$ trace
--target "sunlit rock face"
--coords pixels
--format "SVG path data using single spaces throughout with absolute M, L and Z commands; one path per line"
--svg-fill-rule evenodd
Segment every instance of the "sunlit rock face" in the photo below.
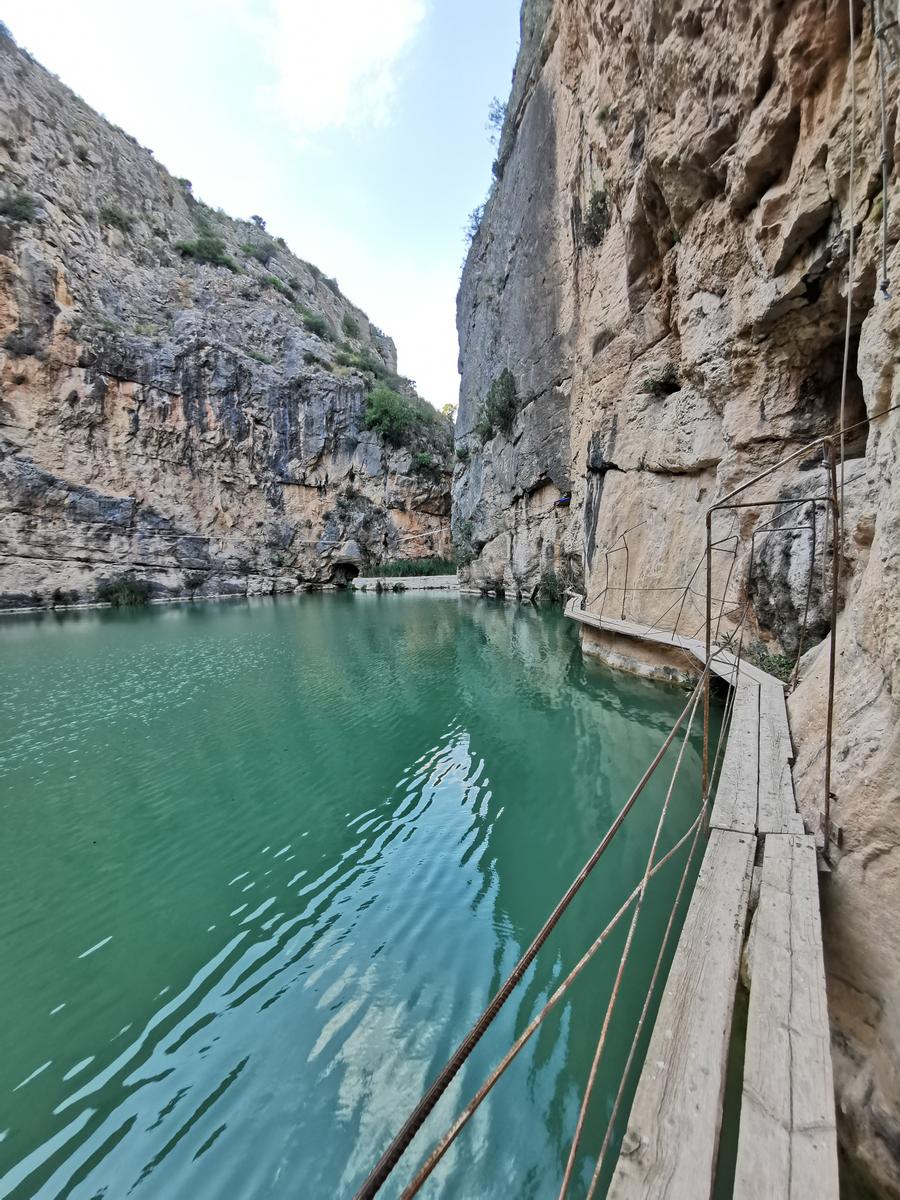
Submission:
M 5 36 L 0 36 L 0 470 L 0 605 L 51 601 L 54 591 L 91 600 L 98 582 L 132 569 L 162 595 L 287 591 L 344 580 L 383 560 L 449 553 L 449 433 L 436 424 L 413 449 L 393 449 L 363 425 L 367 390 L 375 373 L 389 379 L 396 371 L 395 345 L 316 268 L 298 258 L 256 221 L 237 222 L 193 199 L 188 181 L 175 179 L 129 136 L 102 119 Z M 190 248 L 206 236 L 208 248 L 237 267 L 200 261 Z
M 900 651 L 900 484 L 897 470 L 899 413 L 872 421 L 900 400 L 895 364 L 900 343 L 900 301 L 883 299 L 877 288 L 881 195 L 877 60 L 869 7 L 857 6 L 857 132 L 853 212 L 850 208 L 849 32 L 846 4 L 676 3 L 672 0 L 559 0 L 523 4 L 522 41 L 491 191 L 465 266 L 458 301 L 462 372 L 453 519 L 472 587 L 531 597 L 550 578 L 593 594 L 624 584 L 625 554 L 605 554 L 627 536 L 630 587 L 659 588 L 684 585 L 704 553 L 706 509 L 728 491 L 839 423 L 850 223 L 857 234 L 845 420 L 871 422 L 848 436 L 832 810 L 844 835 L 835 872 L 823 885 L 838 1098 L 843 1142 L 864 1174 L 890 1193 L 900 1195 L 900 754 L 897 716 Z M 828 490 L 821 456 L 812 455 L 781 471 L 755 496 L 784 502 L 720 519 L 719 536 L 740 533 L 738 558 L 717 561 L 713 592 L 729 589 L 750 606 L 750 633 L 773 650 L 795 655 L 809 604 L 801 684 L 790 700 L 798 796 L 809 828 L 817 826 L 823 782 L 823 702 L 830 617 L 830 587 L 821 508 L 817 547 L 804 531 L 758 541 L 750 576 L 750 535 L 763 519 L 791 524 L 791 503 Z M 485 420 L 491 385 L 506 368 L 516 380 L 516 409 L 500 423 Z M 655 620 L 669 603 L 664 592 L 629 593 L 626 615 Z M 889 277 L 900 291 L 897 200 L 889 208 Z M 891 197 L 895 189 L 896 83 L 888 83 Z M 704 619 L 702 596 L 689 595 L 681 628 L 701 628 Z

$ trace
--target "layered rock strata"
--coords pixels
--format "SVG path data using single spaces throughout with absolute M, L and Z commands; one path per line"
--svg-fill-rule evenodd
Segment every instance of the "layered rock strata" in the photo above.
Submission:
M 0 34 L 0 603 L 7 607 L 94 596 L 98 584 L 131 571 L 161 595 L 267 592 L 338 583 L 379 562 L 449 553 L 449 431 L 396 375 L 395 345 L 320 270 L 296 257 L 260 220 L 236 221 L 194 199 L 189 181 L 175 179 L 142 146 L 103 119 L 12 42 Z M 407 396 L 422 419 L 410 444 L 395 448 L 365 426 L 367 397 L 378 380 Z

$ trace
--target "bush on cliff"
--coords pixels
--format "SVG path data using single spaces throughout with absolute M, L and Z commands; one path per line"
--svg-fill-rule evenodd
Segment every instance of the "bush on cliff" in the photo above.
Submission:
M 610 210 L 608 197 L 605 191 L 595 188 L 592 192 L 583 221 L 583 232 L 585 241 L 592 246 L 596 246 L 600 244 L 610 226 Z
M 302 319 L 304 325 L 307 330 L 322 339 L 332 341 L 334 340 L 334 331 L 326 318 L 302 306 L 297 305 L 297 310 Z
M 419 452 L 414 455 L 413 470 L 427 470 L 436 477 L 444 470 L 449 470 L 447 464 L 452 448 L 452 424 L 423 399 L 416 395 L 402 395 L 380 381 L 368 395 L 363 426 L 380 434 L 388 444 L 395 447 L 408 446 Z
M 102 580 L 96 587 L 96 601 L 103 603 L 108 603 L 114 607 L 143 605 L 149 602 L 151 590 L 151 586 L 149 581 L 137 578 L 133 571 L 129 571 L 107 580 Z
M 101 208 L 99 215 L 100 223 L 104 225 L 114 227 L 125 233 L 129 232 L 132 228 L 133 222 L 131 218 L 115 205 L 109 205 Z
M 0 215 L 6 218 L 13 223 L 27 223 L 34 220 L 36 213 L 35 202 L 30 194 L 19 192 L 7 196 L 0 200 Z
M 276 252 L 275 244 L 270 239 L 265 239 L 249 243 L 243 243 L 240 247 L 243 253 L 259 262 L 263 265 L 268 265 L 269 261 L 275 256 Z
M 518 406 L 518 399 L 514 377 L 508 367 L 504 369 L 493 381 L 490 387 L 475 428 L 476 432 L 485 443 L 499 431 L 507 436 L 511 433 Z
M 456 564 L 454 559 L 432 558 L 398 560 L 393 562 L 380 564 L 372 568 L 370 574 L 375 577 L 432 576 L 451 575 L 456 573 Z
M 359 322 L 349 313 L 345 312 L 342 317 L 342 327 L 343 331 L 346 336 L 354 339 L 359 338 L 361 332 Z
M 407 398 L 392 390 L 383 384 L 378 384 L 368 396 L 364 419 L 365 427 L 380 434 L 386 442 L 393 446 L 398 447 L 408 443 L 414 433 L 417 422 L 416 414 Z
M 224 266 L 233 271 L 238 270 L 236 265 L 226 252 L 226 245 L 223 239 L 210 233 L 201 232 L 194 241 L 180 241 L 176 243 L 175 247 L 182 256 L 191 258 L 198 262 L 218 266 Z

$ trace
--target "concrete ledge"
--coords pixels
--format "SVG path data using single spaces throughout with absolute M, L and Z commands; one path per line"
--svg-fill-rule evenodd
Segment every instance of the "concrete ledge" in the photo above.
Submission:
M 409 590 L 414 591 L 458 591 L 458 579 L 455 575 L 448 575 L 397 577 L 390 576 L 374 577 L 357 577 L 351 581 L 351 586 L 354 590 L 375 591 Z
M 616 670 L 653 680 L 678 684 L 694 682 L 699 674 L 699 668 L 692 658 L 676 647 L 641 642 L 635 639 L 628 639 L 619 634 L 581 625 L 581 647 L 584 654 L 599 661 Z

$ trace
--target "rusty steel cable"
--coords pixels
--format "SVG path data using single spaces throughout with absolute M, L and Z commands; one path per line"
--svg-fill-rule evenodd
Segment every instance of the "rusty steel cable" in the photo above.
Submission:
M 887 264 L 888 225 L 889 211 L 888 174 L 889 159 L 887 129 L 885 75 L 885 50 L 884 41 L 890 24 L 885 21 L 882 0 L 874 0 L 875 32 L 876 37 L 879 80 L 881 153 L 880 157 L 882 180 L 881 249 L 881 278 L 878 285 L 885 300 L 890 298 Z
M 684 709 L 636 787 L 602 840 L 559 902 L 525 954 L 422 1098 L 356 1195 L 356 1200 L 375 1196 L 437 1102 L 470 1054 L 542 946 L 607 847 L 669 747 L 693 704 L 699 690 L 703 688 L 709 676 L 714 655 L 710 648 L 703 671 Z M 823 437 L 801 447 L 727 494 L 714 508 L 727 507 L 726 502 L 788 463 L 808 453 L 814 447 L 830 444 L 831 437 Z M 891 406 L 875 417 L 856 423 L 848 429 L 841 427 L 844 433 L 900 409 L 899 404 Z M 584 610 L 584 597 L 579 597 Z
M 857 128 L 855 42 L 855 13 L 854 0 L 848 0 L 850 109 L 851 122 L 850 131 L 848 195 L 849 223 L 849 240 L 847 274 L 847 291 L 846 314 L 839 411 L 840 440 L 839 445 L 841 478 L 840 483 L 839 510 L 840 554 L 843 554 L 844 532 L 844 492 L 845 436 L 844 432 L 852 318 L 852 298 L 855 270 L 855 204 L 854 181 Z
M 604 1159 L 612 1136 L 616 1120 L 624 1095 L 629 1075 L 648 1013 L 685 885 L 696 848 L 701 827 L 708 808 L 708 797 L 703 800 L 697 820 L 697 827 L 673 902 L 640 1015 L 607 1124 L 587 1195 L 586 1200 L 591 1200 L 600 1178 Z M 741 655 L 745 610 L 741 623 L 741 636 L 735 661 L 732 683 L 716 749 L 716 753 L 710 776 L 711 782 L 715 780 L 720 751 L 726 740 L 736 694 Z
M 402 1193 L 401 1200 L 410 1200 L 421 1188 L 461 1132 L 507 1069 L 609 937 L 637 898 L 641 888 L 639 882 L 598 936 L 503 1057 L 434 1148 L 413 1179 Z M 651 879 L 672 859 L 691 837 L 696 835 L 702 825 L 703 812 L 702 808 L 689 827 L 667 853 L 655 864 L 651 873 Z
M 691 713 L 660 813 L 624 946 L 619 962 L 613 986 L 607 1005 L 597 1045 L 582 1100 L 559 1193 L 558 1200 L 564 1200 L 568 1192 L 587 1113 L 605 1047 L 612 1018 L 617 1003 L 624 974 L 630 954 L 647 887 L 675 784 L 689 739 L 701 692 L 699 688 L 695 692 Z M 703 806 L 707 803 L 704 797 Z
M 711 668 L 708 662 L 687 703 L 651 762 L 604 836 L 558 903 L 530 945 L 505 981 L 411 1113 L 356 1194 L 356 1200 L 371 1200 L 381 1188 L 423 1123 L 506 1001 L 615 836 L 636 801 L 672 743 Z

